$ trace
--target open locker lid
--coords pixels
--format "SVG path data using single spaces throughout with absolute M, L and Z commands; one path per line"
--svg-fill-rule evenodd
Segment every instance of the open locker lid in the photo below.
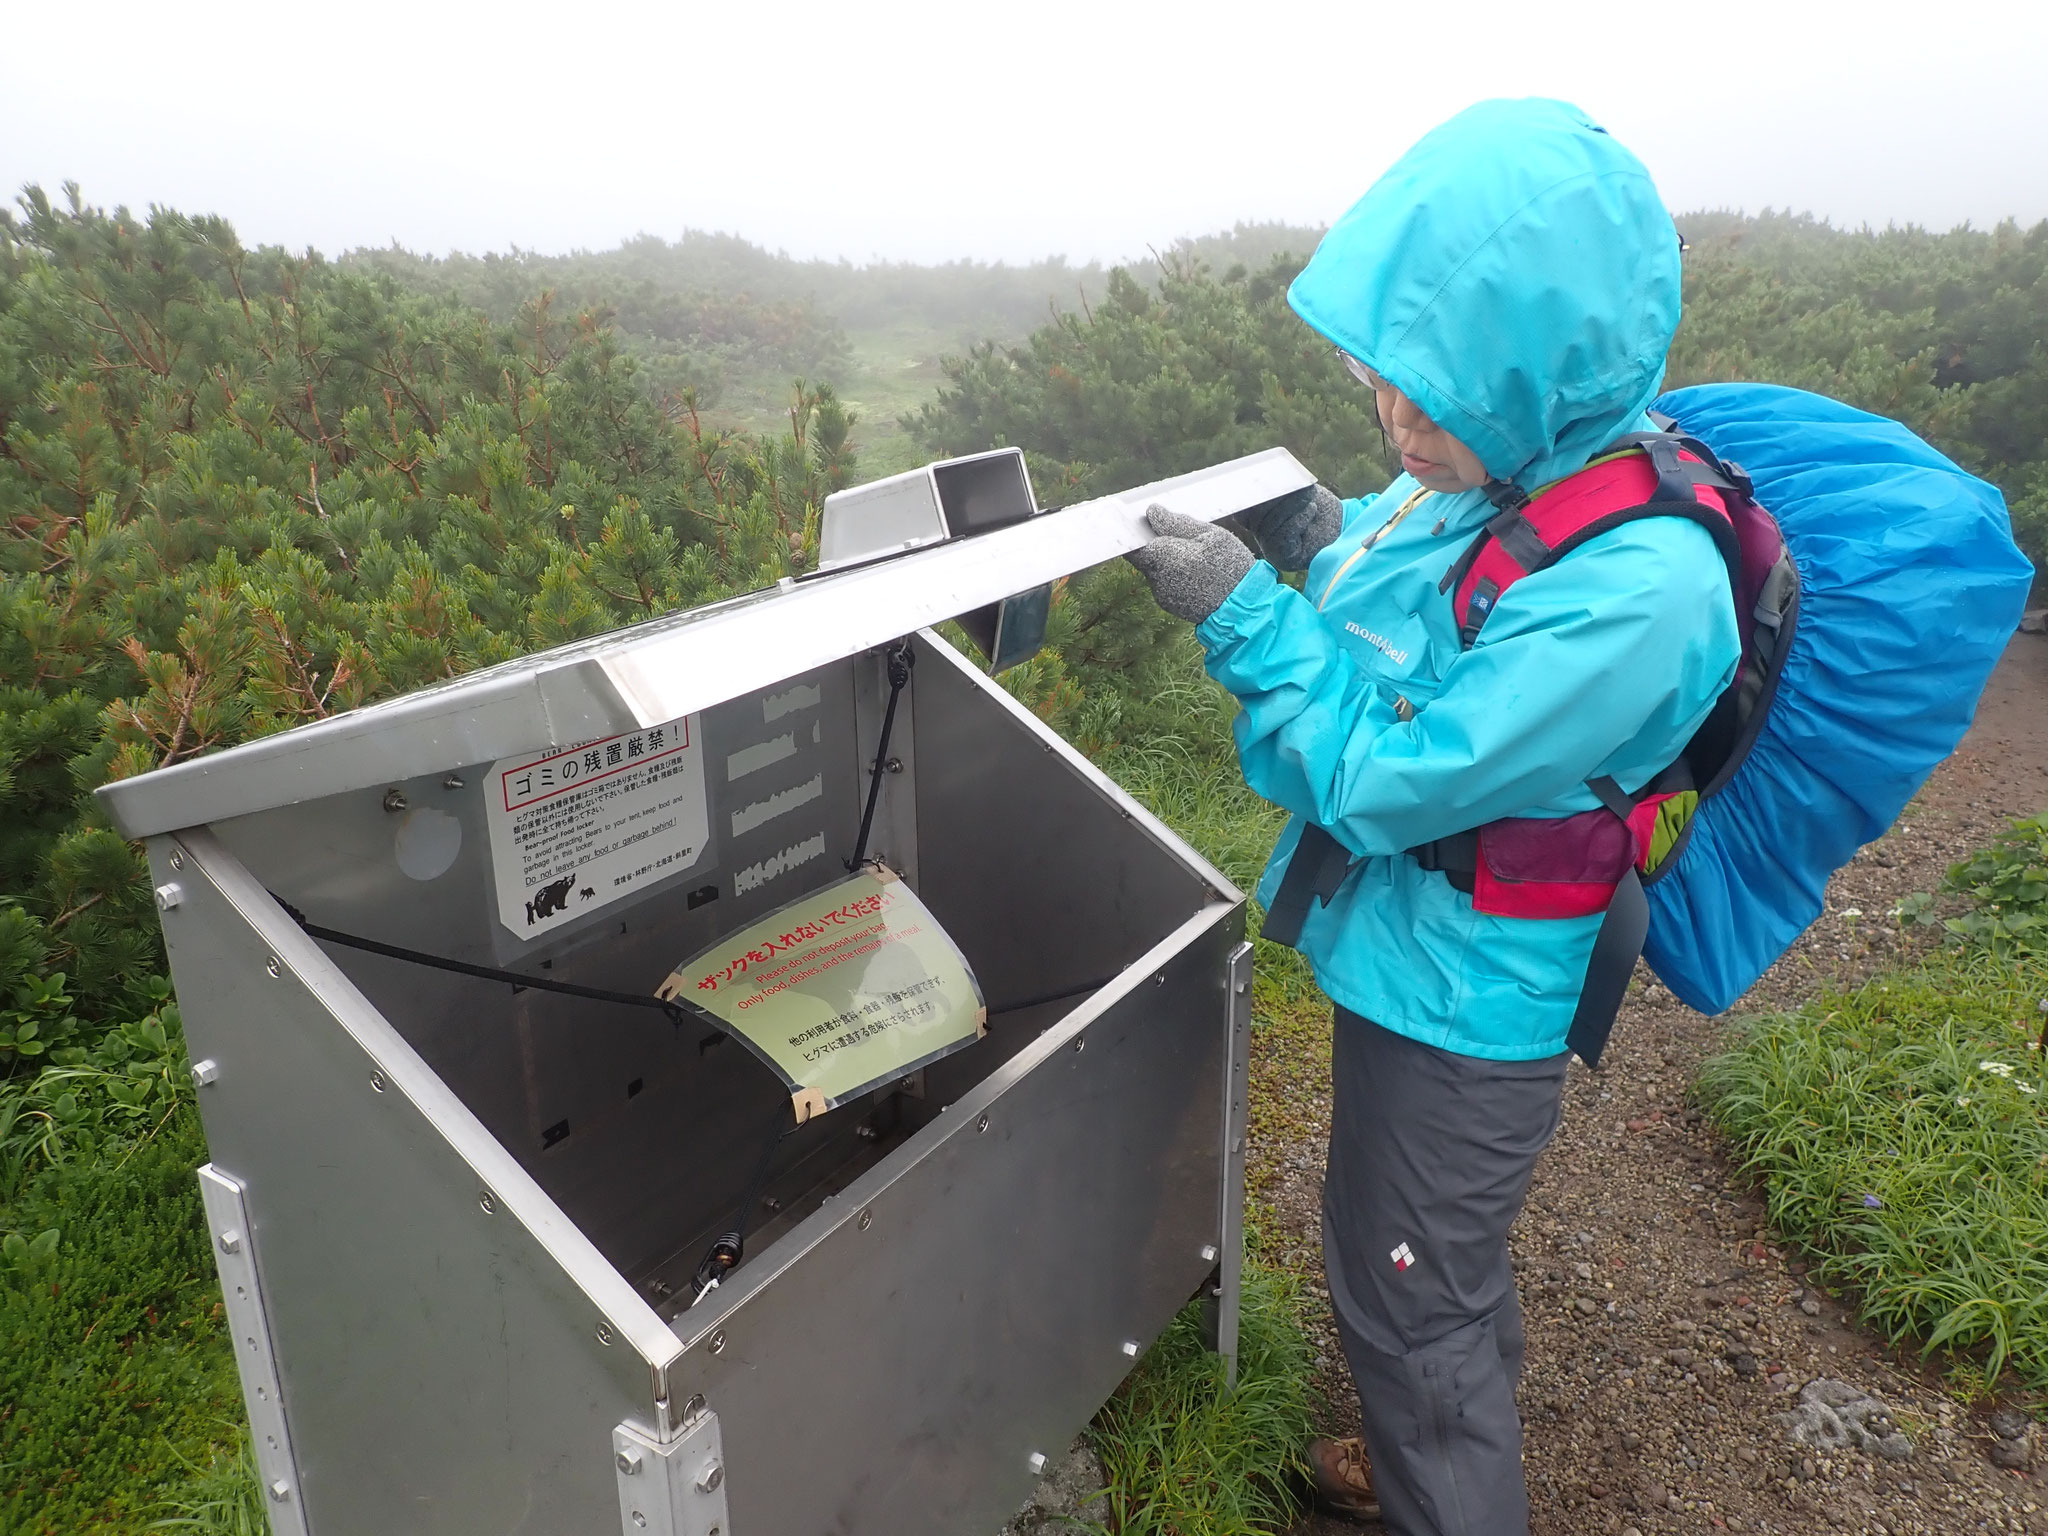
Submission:
M 97 794 L 124 836 L 140 838 L 487 761 L 531 757 L 536 764 L 573 746 L 642 740 L 708 707 L 865 651 L 930 625 L 974 612 L 1139 548 L 1151 539 L 1144 512 L 1154 502 L 1213 523 L 1312 485 L 1313 477 L 1286 449 L 1274 449 L 890 558 L 777 586 L 520 658 L 406 695 L 102 787 Z

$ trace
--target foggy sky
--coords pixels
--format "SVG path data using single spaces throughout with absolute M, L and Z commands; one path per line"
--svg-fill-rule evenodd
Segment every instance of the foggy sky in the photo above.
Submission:
M 1808 210 L 1840 224 L 2034 222 L 2048 215 L 2048 4 L 1970 0 L 1913 5 L 1685 0 L 1652 6 L 1545 3 L 1072 3 L 633 3 L 359 3 L 313 7 L 220 0 L 204 6 L 10 2 L 0 13 L 0 196 L 76 179 L 90 202 L 226 214 L 245 240 L 336 251 L 396 241 L 419 251 L 602 248 L 633 234 L 721 228 L 800 256 L 914 259 L 1118 258 L 1244 219 L 1328 223 L 1424 129 L 1471 101 L 1501 94 L 1573 99 L 1646 160 L 1670 207 Z

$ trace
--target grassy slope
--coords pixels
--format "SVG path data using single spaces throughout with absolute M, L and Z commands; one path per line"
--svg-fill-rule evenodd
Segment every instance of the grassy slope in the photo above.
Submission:
M 108 1166 L 78 1165 L 35 1181 L 6 1209 L 5 1225 L 23 1232 L 59 1231 L 62 1240 L 49 1260 L 13 1264 L 0 1280 L 0 1529 L 26 1536 L 69 1536 L 85 1530 L 142 1530 L 157 1511 L 160 1497 L 231 1439 L 244 1416 L 193 1172 L 206 1156 L 195 1113 L 186 1105 L 149 1141 Z
M 2003 1368 L 2034 1390 L 2048 1390 L 2048 1054 L 2048 953 L 2037 941 L 2048 928 L 2048 818 L 2019 823 L 1982 854 L 1950 871 L 1950 886 L 1968 896 L 1969 909 L 1947 924 L 1956 946 L 1851 991 L 1824 993 L 1796 1011 L 1745 1021 L 1703 1075 L 1702 1092 L 1744 1163 L 1764 1184 L 1774 1225 L 1814 1250 L 1822 1274 L 1855 1290 L 1863 1318 L 1891 1338 L 1957 1350 L 1956 1367 L 1966 1384 L 1995 1385 Z M 1928 916 L 1927 898 L 1912 898 L 1900 911 Z

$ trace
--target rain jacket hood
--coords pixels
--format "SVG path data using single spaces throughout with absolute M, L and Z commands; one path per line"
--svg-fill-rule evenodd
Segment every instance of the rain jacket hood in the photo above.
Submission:
M 1311 327 L 1393 383 L 1437 424 L 1471 448 L 1491 475 L 1530 489 L 1574 472 L 1618 436 L 1633 429 L 1661 386 L 1665 356 L 1680 316 L 1680 241 L 1646 168 L 1577 108 L 1555 100 L 1481 102 L 1420 139 L 1331 229 L 1289 290 L 1290 304 Z

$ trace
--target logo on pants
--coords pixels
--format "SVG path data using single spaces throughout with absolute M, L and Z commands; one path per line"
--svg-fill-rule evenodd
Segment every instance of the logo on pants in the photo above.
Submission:
M 1404 1271 L 1415 1263 L 1415 1258 L 1410 1247 L 1406 1242 L 1402 1242 L 1390 1252 L 1390 1257 L 1398 1271 Z

